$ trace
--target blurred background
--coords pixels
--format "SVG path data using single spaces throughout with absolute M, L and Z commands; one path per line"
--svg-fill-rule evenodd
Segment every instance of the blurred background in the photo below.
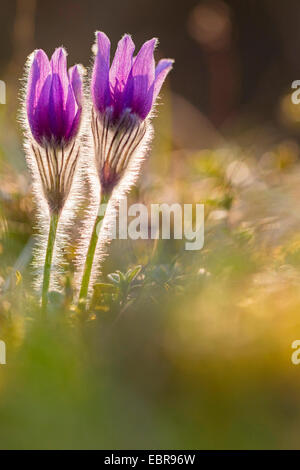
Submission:
M 298 206 L 300 195 L 300 106 L 291 102 L 292 82 L 300 78 L 300 3 L 295 0 L 182 0 L 84 0 L 2 0 L 0 20 L 0 79 L 6 83 L 6 104 L 0 104 L 0 338 L 7 343 L 7 366 L 0 365 L 0 448 L 223 449 L 299 448 L 300 404 L 300 367 L 291 363 L 292 342 L 300 337 L 300 220 Z M 94 30 L 104 30 L 111 39 L 113 51 L 124 32 L 131 33 L 137 47 L 154 35 L 161 40 L 155 56 L 175 58 L 175 66 L 162 92 L 156 119 L 153 147 L 139 183 L 129 197 L 147 204 L 162 202 L 205 203 L 205 246 L 200 252 L 186 252 L 182 241 L 113 241 L 87 318 L 79 315 L 72 305 L 72 269 L 76 244 L 76 229 L 70 234 L 72 242 L 65 254 L 66 268 L 62 294 L 52 293 L 51 313 L 48 327 L 39 325 L 37 302 L 32 289 L 32 252 L 36 230 L 35 209 L 23 152 L 19 111 L 25 58 L 36 48 L 42 48 L 50 55 L 57 46 L 63 45 L 69 53 L 69 62 L 90 66 Z M 125 281 L 112 283 L 108 275 L 120 269 Z M 78 210 L 78 224 L 83 215 Z

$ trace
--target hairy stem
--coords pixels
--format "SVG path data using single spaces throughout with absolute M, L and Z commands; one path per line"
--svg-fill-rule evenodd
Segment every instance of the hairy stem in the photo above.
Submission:
M 45 318 L 47 313 L 48 293 L 50 283 L 51 267 L 54 248 L 58 223 L 59 219 L 59 214 L 52 214 L 50 218 L 50 223 L 48 239 L 47 246 L 45 261 L 43 277 L 42 292 L 42 309 L 43 315 Z
M 100 231 L 105 214 L 105 209 L 104 211 L 100 211 L 102 204 L 107 204 L 109 200 L 110 195 L 103 195 L 101 198 L 99 207 L 98 214 L 95 220 L 86 258 L 84 269 L 79 296 L 79 300 L 87 298 L 88 293 L 89 289 L 90 279 L 97 245 Z

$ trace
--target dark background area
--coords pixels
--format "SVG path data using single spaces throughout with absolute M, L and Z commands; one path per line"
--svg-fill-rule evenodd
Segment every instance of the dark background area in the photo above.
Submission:
M 17 80 L 22 76 L 25 57 L 35 48 L 44 48 L 49 55 L 58 45 L 64 45 L 69 53 L 70 62 L 80 62 L 88 66 L 95 30 L 103 30 L 110 36 L 113 49 L 124 32 L 131 33 L 138 47 L 147 39 L 156 36 L 161 40 L 157 55 L 176 58 L 176 69 L 171 78 L 173 91 L 182 96 L 211 119 L 214 125 L 227 131 L 235 127 L 236 120 L 244 114 L 265 119 L 276 120 L 276 107 L 279 97 L 289 89 L 291 82 L 300 76 L 300 33 L 298 25 L 300 14 L 300 3 L 295 0 L 282 1 L 278 0 L 212 0 L 208 1 L 190 0 L 130 0 L 126 2 L 119 0 L 54 0 L 50 2 L 36 0 L 16 1 L 2 0 L 0 26 L 0 69 L 2 77 L 9 75 L 9 82 L 13 87 L 17 86 Z

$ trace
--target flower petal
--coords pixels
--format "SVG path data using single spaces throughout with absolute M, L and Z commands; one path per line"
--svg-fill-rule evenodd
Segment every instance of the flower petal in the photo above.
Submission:
M 134 43 L 129 35 L 124 35 L 122 39 L 119 41 L 118 45 L 112 64 L 110 71 L 110 83 L 112 91 L 118 90 L 118 92 L 122 92 L 125 86 L 130 72 L 132 67 L 133 58 L 133 54 L 135 47 Z
M 122 111 L 127 107 L 129 96 L 132 96 L 132 86 L 128 87 L 129 81 L 133 82 L 130 74 L 133 62 L 133 54 L 135 47 L 134 43 L 129 35 L 124 35 L 122 39 L 119 41 L 118 45 L 110 71 L 110 83 L 111 91 L 114 103 L 114 117 L 117 119 L 122 113 Z
M 77 110 L 77 104 L 75 96 L 69 77 L 67 70 L 67 56 L 66 51 L 62 48 L 57 48 L 51 58 L 52 80 L 49 99 L 49 119 L 50 129 L 53 136 L 58 143 L 67 138 L 73 123 Z
M 69 74 L 69 80 L 73 90 L 76 100 L 78 106 L 81 107 L 82 103 L 83 94 L 82 79 L 82 70 L 81 72 L 82 67 L 78 65 L 75 65 L 69 69 L 68 76 Z
M 38 143 L 43 144 L 44 138 L 49 139 L 51 138 L 51 132 L 49 122 L 49 99 L 52 80 L 51 73 L 47 78 L 39 95 L 39 98 L 35 108 L 34 117 L 34 124 L 31 128 L 33 136 L 34 136 Z
M 69 140 L 73 139 L 76 135 L 78 131 L 80 123 L 81 118 L 81 114 L 82 110 L 79 108 L 74 118 L 71 126 L 68 131 L 66 135 L 66 139 Z
M 57 142 L 61 141 L 64 135 L 65 123 L 64 114 L 64 90 L 60 78 L 58 74 L 54 74 L 52 77 L 52 81 L 51 86 L 49 98 L 49 122 L 51 134 L 54 136 Z
M 82 71 L 80 66 L 76 65 L 69 69 L 68 75 L 70 81 L 67 101 L 66 106 L 64 120 L 65 118 L 65 139 L 72 139 L 72 137 L 76 135 L 80 122 L 82 110 L 82 100 L 83 96 L 82 83 Z
M 132 68 L 133 90 L 132 101 L 131 106 L 133 111 L 137 113 L 143 120 L 151 110 L 153 99 L 153 85 L 155 77 L 155 72 L 154 49 L 158 40 L 155 38 L 144 43 L 136 57 Z
M 65 107 L 63 119 L 64 135 L 66 137 L 68 136 L 71 128 L 72 128 L 75 117 L 78 110 L 78 107 L 74 92 L 72 87 L 70 83 L 69 87 L 67 100 L 66 107 Z
M 169 59 L 163 59 L 161 60 L 160 60 L 156 68 L 155 73 L 155 78 L 153 96 L 153 103 L 154 103 L 160 91 L 162 85 L 166 77 L 172 68 L 174 61 L 175 60 Z
M 43 50 L 36 50 L 32 56 L 32 61 L 29 73 L 28 82 L 26 101 L 26 105 L 28 117 L 29 124 L 33 133 L 36 138 L 38 137 L 36 134 L 39 124 L 35 118 L 35 113 L 36 107 L 42 93 L 45 82 L 51 71 L 50 66 L 49 60 L 47 56 Z
M 67 52 L 61 47 L 56 49 L 52 56 L 50 63 L 53 77 L 56 75 L 58 76 L 61 83 L 61 87 L 63 100 L 63 104 L 65 105 L 68 96 L 69 80 L 67 69 Z
M 96 32 L 96 55 L 93 69 L 91 86 L 91 90 L 93 102 L 96 109 L 100 112 L 104 112 L 107 107 L 111 105 L 111 96 L 109 86 L 109 78 L 110 56 L 110 42 L 107 36 L 102 32 Z

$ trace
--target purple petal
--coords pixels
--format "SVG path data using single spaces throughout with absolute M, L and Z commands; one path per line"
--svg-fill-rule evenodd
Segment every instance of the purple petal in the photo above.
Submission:
M 153 96 L 153 103 L 154 103 L 160 91 L 162 85 L 166 77 L 172 68 L 174 61 L 175 60 L 169 59 L 163 59 L 161 60 L 160 60 L 156 68 L 155 73 L 155 78 Z
M 49 100 L 49 119 L 50 129 L 57 142 L 61 142 L 62 140 L 66 140 L 72 126 L 78 107 L 73 88 L 70 82 L 67 70 L 67 54 L 63 48 L 57 48 L 51 58 L 52 78 Z M 75 80 L 75 75 L 76 71 L 73 75 Z
M 69 80 L 73 89 L 73 90 L 76 100 L 78 106 L 81 107 L 82 103 L 83 94 L 82 85 L 82 77 L 80 69 L 80 66 L 76 65 L 69 69 Z
M 61 83 L 61 87 L 63 102 L 65 104 L 68 96 L 69 80 L 67 69 L 67 55 L 65 50 L 61 47 L 56 49 L 52 56 L 50 63 L 53 77 L 56 75 L 58 76 Z
M 52 80 L 51 73 L 47 78 L 40 93 L 39 98 L 37 104 L 35 108 L 34 117 L 34 124 L 35 125 L 31 126 L 32 133 L 36 140 L 42 145 L 44 138 L 49 139 L 51 138 L 51 132 L 49 122 L 49 99 Z
M 141 48 L 134 61 L 132 69 L 133 89 L 132 102 L 131 106 L 133 111 L 137 113 L 143 120 L 151 110 L 153 99 L 153 85 L 155 77 L 155 72 L 154 49 L 158 40 L 156 38 L 146 42 Z
M 107 107 L 111 105 L 111 96 L 109 86 L 109 78 L 110 56 L 110 42 L 107 36 L 102 32 L 96 32 L 96 46 L 97 50 L 93 69 L 91 86 L 91 90 L 93 102 L 96 109 L 100 112 L 104 112 Z
M 63 118 L 64 122 L 63 124 L 64 130 L 64 137 L 67 138 L 73 125 L 73 122 L 75 118 L 76 114 L 78 110 L 78 107 L 74 92 L 72 87 L 70 83 L 69 87 L 68 96 Z
M 127 82 L 128 77 L 132 67 L 133 59 L 133 54 L 135 47 L 134 43 L 129 35 L 124 35 L 122 39 L 119 41 L 118 45 L 113 61 L 110 71 L 110 82 L 111 88 L 114 92 L 117 90 L 119 95 L 123 91 Z
M 131 72 L 133 61 L 133 54 L 135 47 L 134 43 L 129 35 L 125 35 L 119 42 L 110 71 L 110 84 L 114 102 L 114 117 L 117 119 L 121 115 L 123 110 L 127 107 L 131 99 L 133 90 Z
M 75 137 L 78 131 L 80 123 L 81 117 L 81 111 L 83 111 L 79 108 L 74 118 L 71 126 L 67 133 L 66 138 L 67 140 L 71 140 L 74 136 Z
M 64 114 L 64 90 L 60 78 L 58 74 L 54 74 L 52 77 L 52 81 L 50 90 L 49 101 L 49 122 L 51 134 L 56 138 L 57 142 L 61 141 L 64 135 L 65 125 Z
M 78 130 L 80 122 L 82 109 L 82 100 L 83 96 L 82 83 L 82 77 L 81 73 L 80 66 L 76 65 L 69 69 L 69 81 L 70 79 L 69 91 L 65 113 L 66 127 L 65 131 L 67 140 L 75 136 Z
M 35 51 L 29 73 L 26 103 L 28 118 L 29 123 L 34 136 L 38 139 L 38 132 L 39 124 L 35 118 L 35 111 L 37 104 L 39 100 L 44 87 L 45 82 L 50 73 L 50 67 L 49 60 L 47 56 L 43 50 Z

